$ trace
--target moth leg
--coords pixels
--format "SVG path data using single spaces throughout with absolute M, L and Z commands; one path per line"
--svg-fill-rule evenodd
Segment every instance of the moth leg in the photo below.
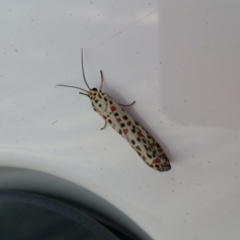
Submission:
M 106 126 L 107 123 L 106 120 L 104 126 L 99 130 L 103 130 Z
M 103 74 L 102 70 L 101 71 L 100 69 L 101 79 L 100 92 L 102 90 L 103 82 Z
M 126 104 L 128 105 L 117 103 L 121 106 L 128 107 L 133 105 L 134 103 L 135 105 L 135 101 L 134 101 L 130 104 Z

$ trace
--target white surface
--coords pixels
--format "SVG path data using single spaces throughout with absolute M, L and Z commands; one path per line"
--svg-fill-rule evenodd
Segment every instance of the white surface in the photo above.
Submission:
M 239 61 L 240 56 L 239 1 L 122 1 L 5 1 L 1 0 L 0 31 L 1 35 L 0 54 L 0 133 L 0 165 L 33 169 L 61 177 L 87 188 L 113 204 L 137 223 L 154 239 L 174 240 L 179 239 L 239 239 L 240 199 L 239 167 L 240 113 L 239 104 L 240 100 Z M 104 90 L 119 102 L 129 103 L 136 99 L 136 104 L 128 110 L 162 145 L 170 159 L 173 168 L 170 172 L 160 173 L 146 166 L 138 156 L 118 134 L 109 126 L 101 132 L 103 121 L 91 108 L 90 102 L 86 97 L 79 95 L 77 90 L 65 88 L 55 88 L 55 84 L 70 84 L 85 88 L 80 67 L 80 54 L 83 46 L 85 55 L 85 71 L 88 82 L 93 87 L 99 87 L 100 83 L 99 69 L 103 71 L 105 77 Z

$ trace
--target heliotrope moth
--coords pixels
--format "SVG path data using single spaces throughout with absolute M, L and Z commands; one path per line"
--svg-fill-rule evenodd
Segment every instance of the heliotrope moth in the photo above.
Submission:
M 170 170 L 171 166 L 169 161 L 166 155 L 160 146 L 152 136 L 120 106 L 129 106 L 134 105 L 135 101 L 130 105 L 126 105 L 120 104 L 115 101 L 108 95 L 102 91 L 103 81 L 103 74 L 100 70 L 101 78 L 101 83 L 100 90 L 94 88 L 90 89 L 85 77 L 83 63 L 83 49 L 82 52 L 81 59 L 82 61 L 82 68 L 83 78 L 86 85 L 89 90 L 86 90 L 79 87 L 59 84 L 58 86 L 68 87 L 80 89 L 85 92 L 78 92 L 81 94 L 89 97 L 90 99 L 93 110 L 97 112 L 105 121 L 104 129 L 107 123 L 109 123 L 131 146 L 143 160 L 147 165 L 161 172 Z

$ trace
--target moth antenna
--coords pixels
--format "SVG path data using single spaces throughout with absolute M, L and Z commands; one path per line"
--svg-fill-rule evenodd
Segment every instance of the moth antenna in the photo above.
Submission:
M 99 91 L 103 90 L 102 89 L 103 83 L 103 74 L 101 69 L 100 71 L 101 77 L 101 81 L 100 90 Z
M 81 56 L 82 68 L 82 72 L 84 80 L 89 90 L 90 90 L 90 88 L 86 80 L 84 72 L 83 59 L 83 49 L 81 49 Z
M 56 87 L 59 86 L 67 87 L 79 89 L 83 91 L 88 92 L 88 91 L 79 87 L 67 85 L 58 84 L 57 86 L 56 84 Z
M 88 96 L 87 94 L 79 92 L 79 94 L 83 95 Z

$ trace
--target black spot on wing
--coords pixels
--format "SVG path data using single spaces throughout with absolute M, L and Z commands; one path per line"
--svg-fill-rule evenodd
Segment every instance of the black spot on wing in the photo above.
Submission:
M 136 129 L 134 125 L 133 125 L 131 130 L 133 134 L 134 133 L 136 132 Z

